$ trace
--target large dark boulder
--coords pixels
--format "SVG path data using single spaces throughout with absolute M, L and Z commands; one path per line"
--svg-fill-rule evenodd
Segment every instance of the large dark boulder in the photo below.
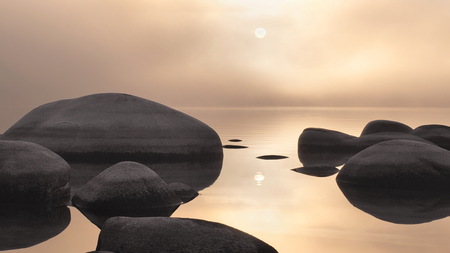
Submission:
M 0 209 L 0 251 L 27 248 L 41 243 L 59 234 L 66 229 L 70 222 L 70 210 L 66 206 L 53 208 L 41 207 L 30 205 L 28 206 L 2 205 Z
M 371 146 L 381 142 L 398 139 L 411 140 L 426 142 L 429 142 L 417 136 L 411 134 L 399 132 L 382 132 L 363 135 L 360 138 L 336 131 L 324 129 L 310 128 L 306 128 L 299 137 L 298 146 L 298 153 L 300 161 L 306 166 L 309 166 L 318 164 L 334 166 L 339 166 L 347 162 L 347 160 L 357 153 Z
M 398 224 L 417 224 L 429 222 L 450 216 L 450 196 L 448 191 L 436 190 L 431 190 L 391 189 L 372 187 L 366 187 L 338 182 L 339 187 L 344 195 L 353 206 L 381 220 Z
M 229 253 L 238 252 L 245 252 L 249 253 L 254 252 L 277 252 L 274 248 L 260 240 L 248 234 L 228 226 L 222 224 L 202 220 L 160 217 L 133 218 L 123 217 L 113 217 L 106 222 L 100 233 L 97 248 L 98 251 L 127 252 L 139 253 L 156 252 L 225 252 Z
M 368 148 L 358 153 L 348 160 L 339 173 L 337 177 L 337 181 L 345 183 L 382 188 L 421 189 L 446 188 L 450 190 L 450 152 L 435 145 L 423 142 L 407 140 L 393 140 L 379 143 Z
M 183 113 L 158 103 L 134 96 L 123 94 L 105 93 L 58 101 L 42 105 L 31 111 L 5 132 L 1 138 L 5 140 L 19 140 L 33 142 L 44 146 L 57 153 L 69 161 L 79 160 L 92 162 L 94 160 L 100 161 L 113 160 L 117 162 L 127 160 L 145 160 L 152 161 L 163 160 L 172 161 L 177 160 L 214 159 L 221 158 L 223 154 L 221 141 L 216 132 L 205 124 L 194 118 Z
M 64 206 L 70 201 L 70 189 L 69 185 L 70 167 L 61 157 L 48 149 L 39 145 L 33 143 L 18 141 L 0 141 L 0 204 L 18 204 L 29 205 L 52 206 Z
M 120 216 L 170 216 L 178 207 L 182 202 L 180 199 L 160 177 L 152 170 L 144 165 L 134 162 L 121 162 L 110 167 L 92 179 L 75 194 L 71 202 L 84 213 L 97 215 L 105 220 L 105 217 Z M 93 222 L 100 226 L 97 222 Z
M 418 127 L 412 131 L 412 134 L 422 138 L 436 144 L 437 145 L 448 150 L 450 150 L 450 128 L 449 126 L 441 125 L 425 125 Z
M 386 120 L 376 120 L 369 122 L 364 128 L 361 134 L 361 136 L 370 134 L 386 132 L 392 132 L 409 133 L 413 130 L 412 128 L 402 123 L 394 121 Z

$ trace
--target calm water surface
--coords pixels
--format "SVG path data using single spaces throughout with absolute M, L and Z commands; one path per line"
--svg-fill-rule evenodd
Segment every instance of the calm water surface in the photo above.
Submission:
M 321 127 L 340 131 L 354 135 L 359 135 L 366 123 L 376 119 L 384 119 L 400 121 L 414 128 L 424 124 L 439 124 L 450 125 L 450 109 L 348 108 L 234 108 L 219 109 L 177 108 L 207 123 L 216 130 L 221 137 L 223 144 L 232 144 L 228 139 L 236 138 L 244 140 L 238 145 L 244 145 L 250 148 L 237 150 L 225 149 L 223 165 L 220 176 L 212 186 L 201 191 L 200 196 L 179 208 L 172 216 L 203 219 L 223 223 L 246 232 L 259 238 L 276 248 L 280 252 L 329 252 L 342 253 L 363 252 L 367 253 L 378 252 L 407 253 L 422 252 L 445 252 L 450 250 L 450 219 L 446 218 L 416 225 L 400 225 L 380 220 L 354 207 L 341 192 L 335 181 L 335 175 L 322 178 L 309 176 L 291 171 L 291 169 L 302 166 L 297 155 L 297 140 L 304 128 L 311 127 Z M 92 224 L 75 209 L 71 207 L 71 222 L 68 228 L 56 237 L 30 248 L 6 252 L 84 252 L 95 250 L 99 229 Z M 286 155 L 289 159 L 279 160 L 260 160 L 255 157 L 268 154 Z

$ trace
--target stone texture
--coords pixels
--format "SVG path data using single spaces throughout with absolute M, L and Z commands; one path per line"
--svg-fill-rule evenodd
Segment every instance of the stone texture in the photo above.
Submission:
M 131 252 L 136 253 L 159 252 L 221 252 L 225 253 L 242 252 L 250 253 L 255 252 L 277 252 L 274 248 L 260 240 L 250 235 L 243 232 L 222 224 L 202 220 L 159 217 L 133 218 L 122 217 L 114 217 L 107 221 L 101 231 L 98 243 L 97 250 L 103 250 L 115 252 Z
M 33 143 L 18 141 L 0 141 L 0 203 L 5 204 L 39 205 L 48 206 L 64 206 L 70 201 L 70 189 L 69 185 L 70 167 L 63 159 L 53 152 L 44 147 Z
M 412 128 L 402 123 L 394 121 L 386 120 L 376 120 L 369 122 L 364 128 L 361 134 L 361 136 L 370 134 L 386 132 L 392 132 L 409 133 L 413 130 Z
M 437 145 L 448 150 L 450 150 L 450 128 L 449 126 L 439 125 L 424 125 L 417 128 L 412 131 L 412 134 L 422 138 L 436 144 Z

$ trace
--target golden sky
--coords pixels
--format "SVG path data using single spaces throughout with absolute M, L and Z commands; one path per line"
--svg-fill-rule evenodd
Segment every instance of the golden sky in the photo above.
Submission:
M 3 113 L 18 118 L 31 109 L 46 102 L 100 92 L 124 92 L 153 100 L 171 106 L 409 106 L 450 107 L 450 102 L 450 0 L 379 0 L 375 1 L 345 0 L 168 0 L 161 1 L 143 0 L 124 1 L 120 0 L 0 0 L 0 107 Z M 261 39 L 256 37 L 254 31 L 259 27 L 266 29 L 266 36 Z

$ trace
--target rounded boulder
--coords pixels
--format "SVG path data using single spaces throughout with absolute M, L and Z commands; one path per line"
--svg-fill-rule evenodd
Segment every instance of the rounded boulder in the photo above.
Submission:
M 392 132 L 409 133 L 413 130 L 412 128 L 400 122 L 387 120 L 374 120 L 370 122 L 364 127 L 364 128 L 361 134 L 361 136 L 370 134 L 386 132 Z
M 58 155 L 46 148 L 33 143 L 18 141 L 0 141 L 0 203 L 7 204 L 39 205 L 44 206 L 64 206 L 70 201 L 70 188 L 69 184 L 70 172 L 70 166 Z

